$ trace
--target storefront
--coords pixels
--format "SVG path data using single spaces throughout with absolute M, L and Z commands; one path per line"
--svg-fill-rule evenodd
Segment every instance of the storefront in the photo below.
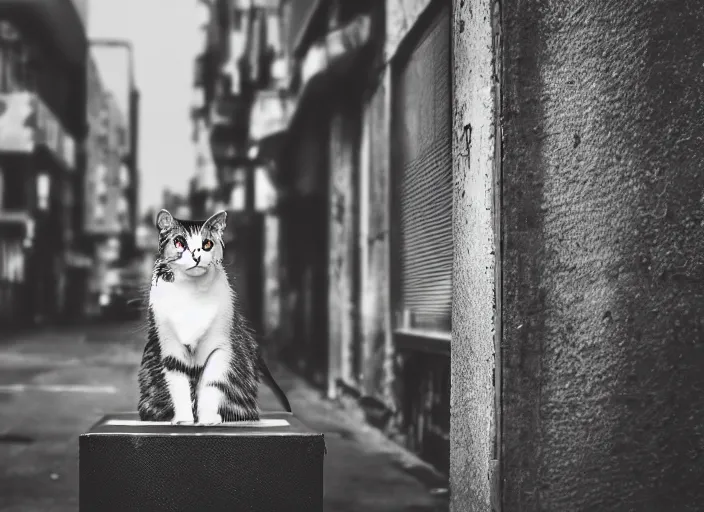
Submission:
M 72 239 L 71 216 L 73 201 L 71 175 L 74 169 L 74 143 L 53 114 L 37 95 L 26 91 L 0 95 L 0 173 L 2 177 L 2 201 L 0 205 L 0 222 L 9 232 L 3 239 L 3 274 L 0 279 L 3 283 L 4 314 L 12 314 L 13 309 L 7 304 L 22 304 L 26 314 L 21 317 L 24 321 L 39 322 L 60 317 L 64 311 L 67 290 L 65 254 Z

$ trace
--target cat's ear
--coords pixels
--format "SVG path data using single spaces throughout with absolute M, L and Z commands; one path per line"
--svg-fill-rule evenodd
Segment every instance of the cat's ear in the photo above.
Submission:
M 166 209 L 162 209 L 156 216 L 156 226 L 159 231 L 164 231 L 162 230 L 169 229 L 173 224 L 173 218 L 171 214 Z
M 204 227 L 209 230 L 215 232 L 221 237 L 226 227 L 227 212 L 223 210 L 213 215 L 208 219 L 204 222 Z

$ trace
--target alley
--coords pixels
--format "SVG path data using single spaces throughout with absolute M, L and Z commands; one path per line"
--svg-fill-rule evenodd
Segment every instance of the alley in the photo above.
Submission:
M 136 373 L 144 337 L 142 322 L 122 324 L 96 324 L 79 328 L 49 329 L 0 341 L 0 512 L 72 512 L 78 509 L 78 436 L 105 413 L 134 410 L 136 402 Z M 272 365 L 278 381 L 287 393 L 298 416 L 311 427 L 324 433 L 328 450 L 325 465 L 325 511 L 353 512 L 436 511 L 448 508 L 432 489 L 436 485 L 432 473 L 414 458 L 331 403 L 320 398 L 320 394 L 283 368 Z M 262 407 L 272 409 L 278 406 L 269 389 L 262 388 Z

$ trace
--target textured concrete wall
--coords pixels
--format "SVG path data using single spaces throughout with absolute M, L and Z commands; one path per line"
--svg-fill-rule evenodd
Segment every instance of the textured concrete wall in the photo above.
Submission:
M 393 375 L 391 358 L 393 351 L 389 329 L 389 238 L 388 211 L 389 189 L 389 147 L 388 98 L 385 73 L 378 87 L 365 106 L 366 153 L 362 153 L 362 158 L 368 158 L 368 177 L 360 185 L 368 190 L 360 195 L 366 204 L 359 218 L 363 224 L 360 235 L 364 249 L 362 253 L 363 282 L 362 295 L 362 332 L 364 351 L 364 393 L 382 401 L 390 402 L 390 386 Z
M 355 383 L 358 377 L 353 370 L 353 344 L 359 343 L 355 321 L 357 314 L 354 281 L 359 277 L 355 275 L 355 256 L 358 250 L 355 229 L 355 217 L 357 213 L 356 181 L 357 177 L 356 169 L 358 145 L 358 137 L 360 105 L 338 103 L 331 117 L 330 130 L 330 149 L 329 252 L 329 313 L 330 369 L 328 389 L 332 396 L 336 379 L 341 377 L 348 383 Z
M 462 1 L 455 0 L 452 19 L 454 70 L 453 160 L 454 188 L 454 225 L 455 249 L 453 288 L 452 339 L 450 463 L 452 502 L 452 511 L 490 511 L 490 469 L 493 465 L 493 412 L 494 396 L 493 381 L 494 359 L 494 246 L 492 188 L 495 143 L 492 68 L 491 0 Z
M 704 466 L 701 462 L 704 427 L 704 327 L 701 313 L 704 309 L 704 172 L 704 2 L 694 0 L 536 1 L 503 3 L 503 166 L 504 294 L 503 493 L 504 511 L 658 510 L 700 510 L 704 501 Z

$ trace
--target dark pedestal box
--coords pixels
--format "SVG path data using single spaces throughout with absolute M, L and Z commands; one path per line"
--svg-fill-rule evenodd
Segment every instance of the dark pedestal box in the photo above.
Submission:
M 301 512 L 323 511 L 323 461 L 325 449 L 323 435 L 309 430 L 290 413 L 263 413 L 260 422 L 207 426 L 173 426 L 167 423 L 139 423 L 137 413 L 107 415 L 80 437 L 80 512 L 218 512 L 222 511 Z

